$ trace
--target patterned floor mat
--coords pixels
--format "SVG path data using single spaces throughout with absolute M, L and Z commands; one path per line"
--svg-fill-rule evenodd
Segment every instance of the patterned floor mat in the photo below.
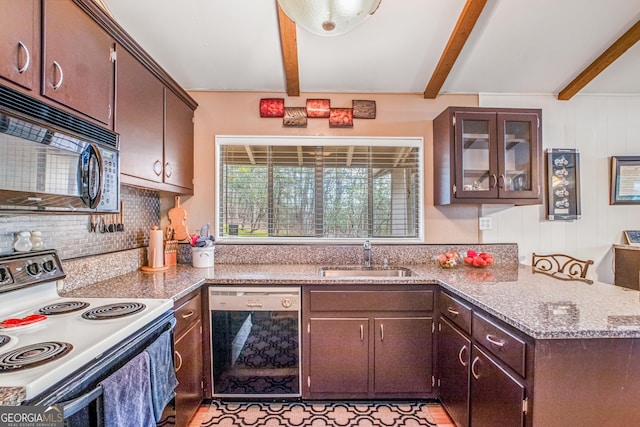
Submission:
M 229 427 L 233 426 L 264 427 L 286 426 L 295 427 L 326 427 L 330 426 L 351 427 L 411 427 L 426 426 L 433 427 L 437 426 L 429 412 L 429 402 L 278 402 L 274 403 L 258 402 L 228 402 L 212 401 L 207 414 L 203 418 L 202 427 Z

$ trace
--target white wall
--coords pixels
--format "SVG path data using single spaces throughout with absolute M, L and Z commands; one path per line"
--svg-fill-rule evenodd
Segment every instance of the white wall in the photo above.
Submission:
M 493 220 L 493 229 L 482 232 L 482 243 L 518 242 L 521 263 L 530 264 L 532 252 L 541 253 L 563 253 L 584 259 L 595 260 L 595 272 L 589 275 L 600 281 L 613 283 L 613 254 L 610 245 L 624 242 L 623 229 L 640 229 L 640 205 L 609 205 L 610 179 L 610 156 L 640 155 L 640 96 L 595 96 L 584 95 L 576 96 L 569 101 L 559 101 L 553 95 L 508 95 L 482 94 L 479 98 L 479 105 L 483 107 L 517 107 L 542 109 L 542 132 L 543 148 L 577 148 L 580 153 L 581 204 L 582 212 L 581 219 L 574 221 L 546 221 L 546 205 L 519 207 L 483 205 L 481 209 L 483 216 L 490 216 Z

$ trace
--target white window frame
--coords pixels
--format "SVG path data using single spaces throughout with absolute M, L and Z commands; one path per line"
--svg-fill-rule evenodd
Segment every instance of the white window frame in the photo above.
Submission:
M 424 137 L 366 137 L 356 136 L 352 137 L 344 136 L 280 136 L 268 135 L 264 136 L 250 135 L 215 135 L 215 147 L 216 169 L 214 186 L 215 190 L 215 234 L 220 230 L 220 206 L 221 200 L 220 185 L 222 166 L 221 146 L 226 145 L 273 145 L 290 146 L 307 145 L 312 147 L 323 146 L 345 146 L 349 145 L 366 146 L 386 146 L 401 145 L 415 147 L 419 149 L 418 160 L 420 177 L 419 182 L 419 234 L 417 238 L 352 238 L 348 239 L 342 238 L 268 237 L 216 237 L 216 242 L 225 242 L 237 244 L 294 244 L 298 243 L 311 244 L 344 243 L 354 243 L 366 240 L 381 244 L 419 244 L 424 243 L 424 180 Z

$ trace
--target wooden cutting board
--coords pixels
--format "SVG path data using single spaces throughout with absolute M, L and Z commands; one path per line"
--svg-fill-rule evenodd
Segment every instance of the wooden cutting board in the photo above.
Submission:
M 175 207 L 169 209 L 168 214 L 169 219 L 172 227 L 174 231 L 173 239 L 175 240 L 182 241 L 188 239 L 189 235 L 184 221 L 185 221 L 187 214 L 185 210 L 180 206 L 180 196 L 175 196 Z

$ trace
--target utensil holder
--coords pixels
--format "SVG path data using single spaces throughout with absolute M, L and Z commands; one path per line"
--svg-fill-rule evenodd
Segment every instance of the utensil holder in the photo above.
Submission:
M 203 268 L 214 267 L 214 253 L 215 247 L 192 247 L 192 263 L 193 267 Z

